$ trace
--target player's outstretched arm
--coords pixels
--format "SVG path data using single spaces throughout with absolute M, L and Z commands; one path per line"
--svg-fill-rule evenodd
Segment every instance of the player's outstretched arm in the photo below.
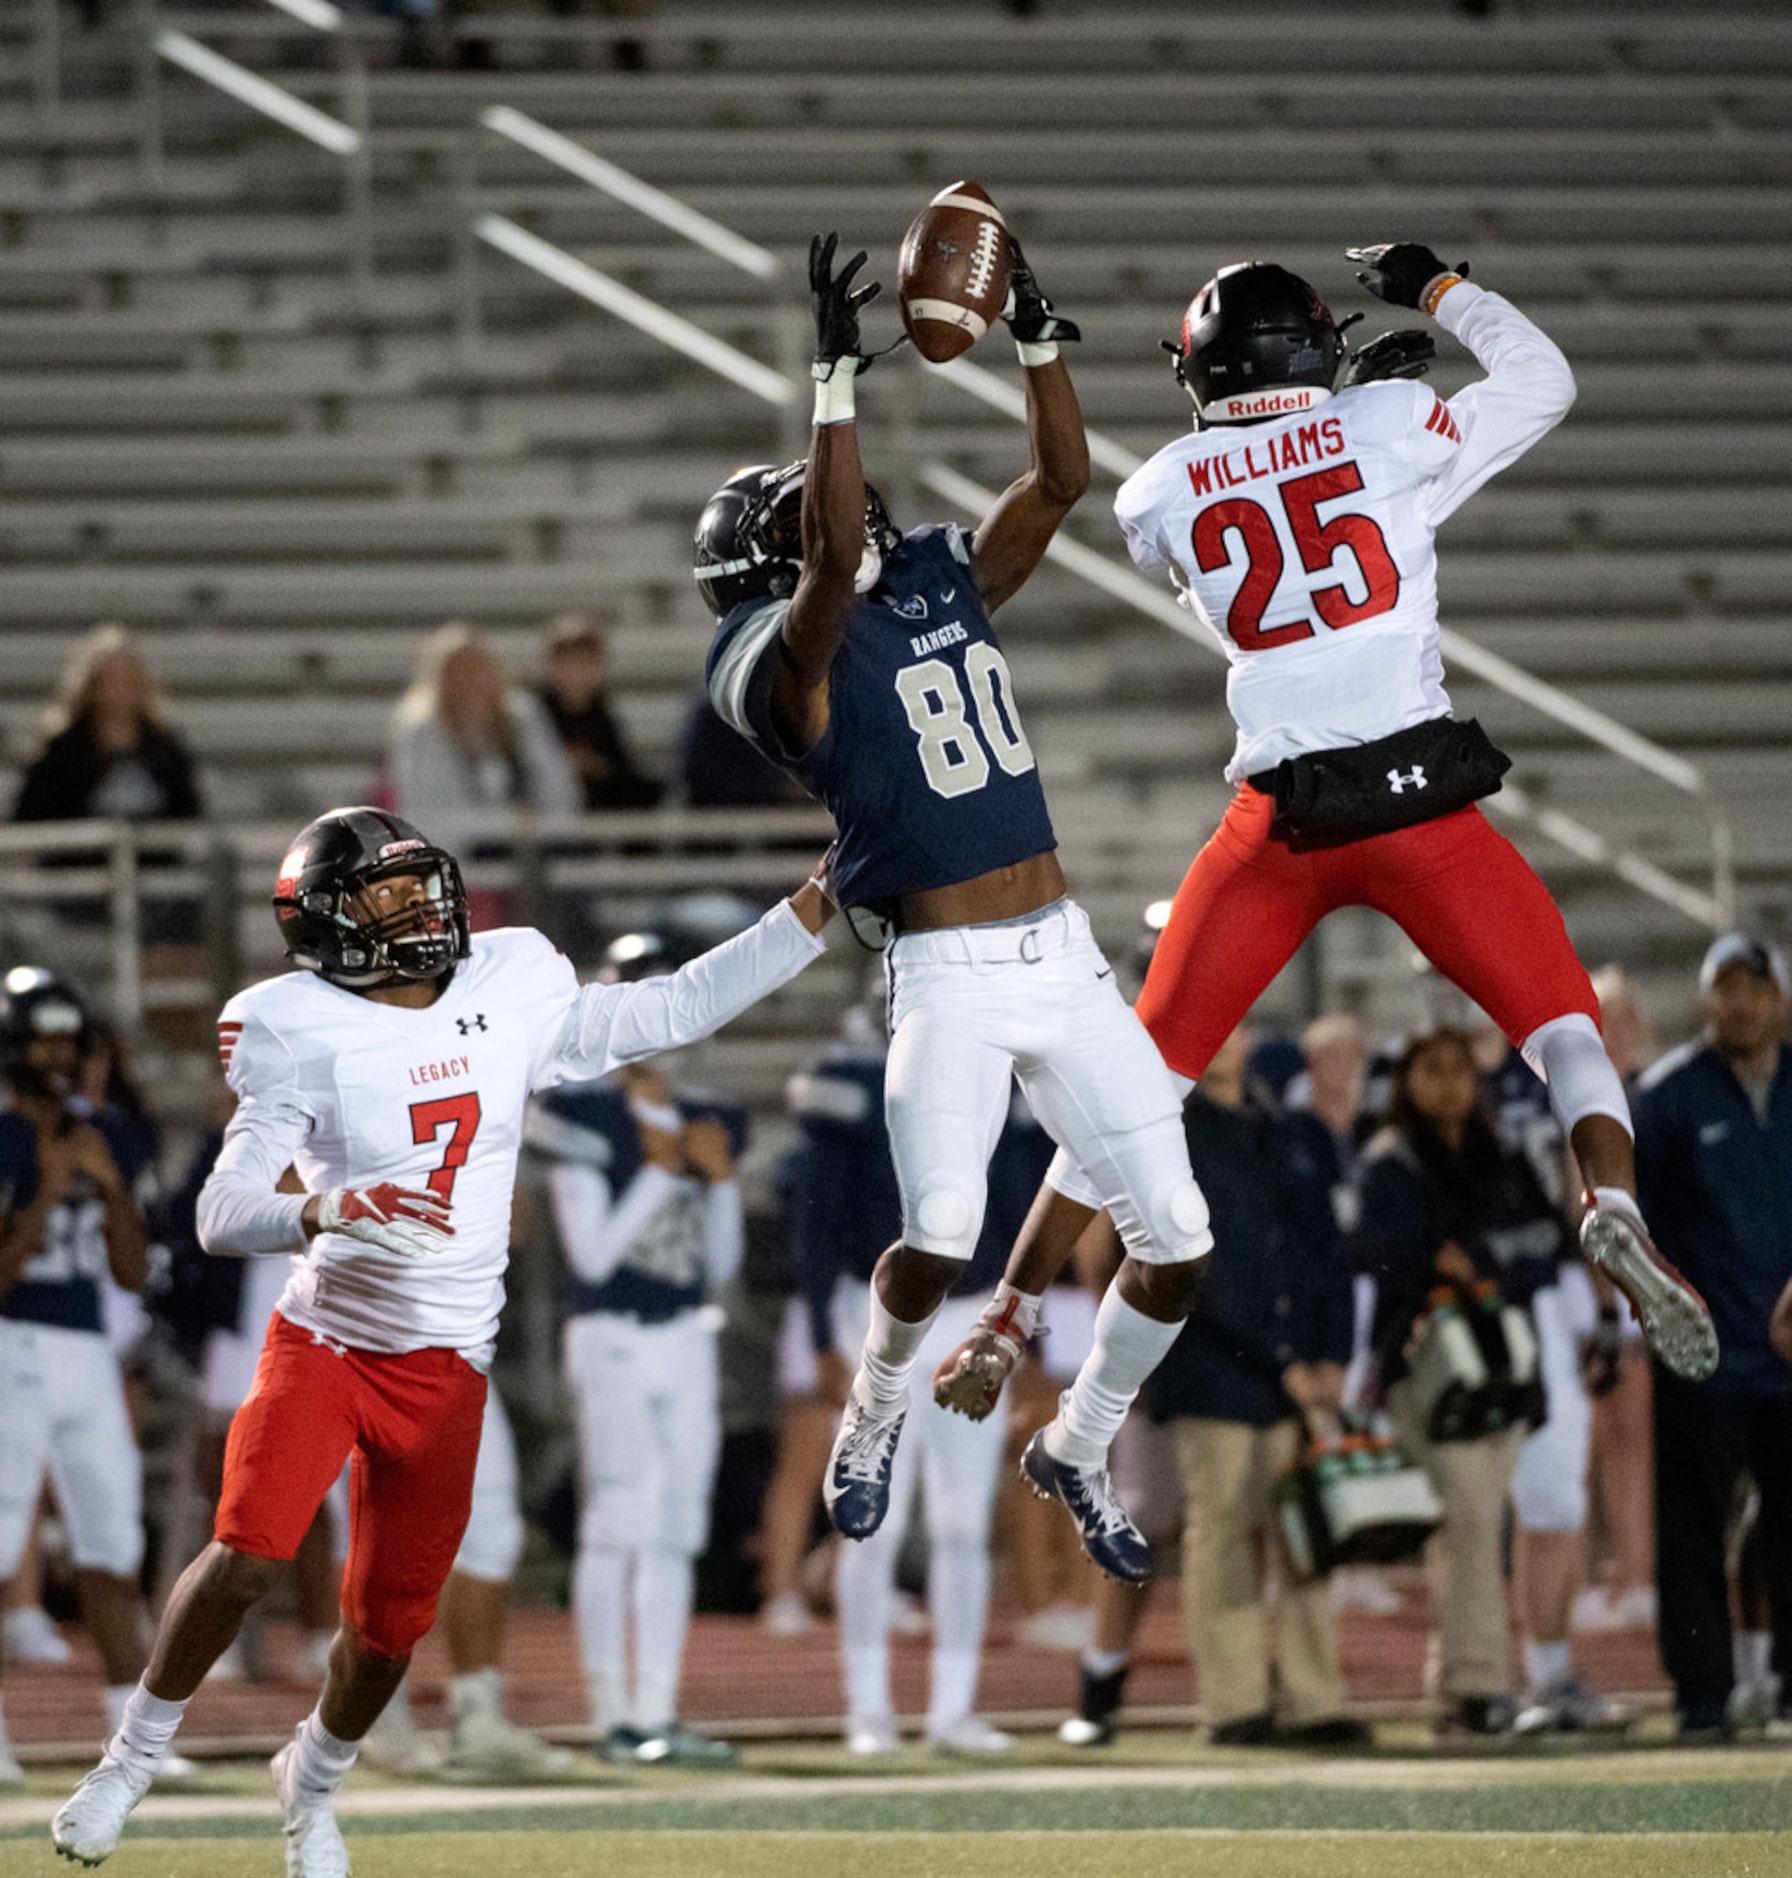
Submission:
M 620 1065 L 702 1040 L 793 978 L 826 949 L 820 933 L 834 909 L 821 872 L 753 925 L 665 976 L 616 985 L 590 985 L 577 991 L 543 1078 L 547 1082 L 598 1078 Z
M 878 282 L 854 287 L 853 280 L 868 258 L 862 250 L 835 272 L 836 234 L 811 239 L 810 280 L 816 327 L 814 426 L 801 503 L 801 571 L 781 633 L 771 707 L 780 733 L 792 751 L 811 750 L 827 728 L 829 674 L 848 627 L 865 543 L 866 494 L 855 421 L 855 380 L 872 362 L 861 346 L 858 311 L 881 291 Z
M 972 577 L 986 609 L 992 611 L 1016 592 L 1038 564 L 1061 523 L 1087 489 L 1090 475 L 1087 441 L 1079 401 L 1058 348 L 1081 338 L 1077 325 L 1059 316 L 1038 285 L 1018 243 L 1010 236 L 1010 296 L 1004 311 L 1024 368 L 1031 461 L 1028 471 L 1004 491 L 981 522 L 972 541 Z

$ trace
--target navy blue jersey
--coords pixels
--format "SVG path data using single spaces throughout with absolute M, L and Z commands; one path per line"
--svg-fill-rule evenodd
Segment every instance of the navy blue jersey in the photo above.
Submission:
M 792 1162 L 786 1202 L 794 1262 L 817 1350 L 833 1348 L 832 1299 L 839 1278 L 869 1282 L 880 1255 L 901 1234 L 901 1204 L 884 1117 L 884 1060 L 881 1053 L 841 1045 L 791 1084 L 791 1105 L 800 1128 L 801 1150 Z M 975 1253 L 951 1289 L 961 1295 L 994 1287 L 1055 1149 L 1016 1091 L 989 1166 L 987 1205 Z
M 676 1191 L 631 1242 L 611 1276 L 595 1283 L 571 1275 L 568 1306 L 574 1315 L 597 1311 L 625 1314 L 657 1324 L 703 1304 L 707 1269 L 705 1188 L 695 1179 L 680 1182 Z M 619 1200 L 643 1167 L 640 1133 L 621 1082 L 609 1080 L 562 1086 L 539 1097 L 529 1132 L 530 1144 L 550 1157 L 585 1162 L 605 1175 L 613 1201 Z M 705 1090 L 676 1090 L 672 1099 L 684 1121 L 715 1120 L 725 1128 L 735 1159 L 744 1153 L 748 1121 L 743 1105 Z
M 77 1181 L 69 1199 L 45 1215 L 42 1250 L 23 1266 L 18 1281 L 0 1297 L 0 1317 L 97 1332 L 104 1329 L 99 1282 L 108 1267 L 104 1204 L 85 1179 Z M 0 1218 L 31 1206 L 38 1192 L 37 1138 L 34 1128 L 15 1112 L 0 1112 Z M 83 1110 L 72 1119 L 91 1122 L 102 1134 L 116 1161 L 130 1158 L 120 1116 L 108 1108 L 88 1114 Z
M 1482 1077 L 1482 1092 L 1504 1146 L 1526 1157 L 1546 1195 L 1558 1205 L 1566 1204 L 1566 1142 L 1543 1083 L 1516 1048 L 1509 1045 L 1499 1066 Z
M 831 877 L 842 904 L 885 907 L 899 897 L 954 884 L 1050 850 L 1056 845 L 1034 758 L 1015 706 L 1007 665 L 970 577 L 968 545 L 960 528 L 926 526 L 911 532 L 885 563 L 879 585 L 855 601 L 849 627 L 829 678 L 829 727 L 813 750 L 798 759 L 785 750 L 771 720 L 771 698 L 779 635 L 790 602 L 746 601 L 721 618 L 706 666 L 711 697 L 720 716 L 827 805 L 840 834 Z

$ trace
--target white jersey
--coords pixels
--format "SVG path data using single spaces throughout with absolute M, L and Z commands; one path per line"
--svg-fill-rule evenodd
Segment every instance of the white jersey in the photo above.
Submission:
M 480 934 L 441 997 L 420 1011 L 376 1002 L 302 970 L 255 985 L 229 1001 L 219 1022 L 227 1079 L 240 1100 L 197 1212 L 201 1242 L 213 1253 L 256 1254 L 301 1251 L 277 1308 L 293 1323 L 356 1348 L 395 1353 L 445 1346 L 487 1367 L 502 1303 L 516 1163 L 529 1093 L 566 1080 L 592 1080 L 627 1062 L 700 1039 L 790 978 L 824 948 L 783 902 L 749 929 L 668 976 L 616 986 L 579 986 L 570 962 L 539 932 L 515 928 Z M 453 1232 L 436 1255 L 410 1259 L 335 1233 L 305 1241 L 299 1217 L 307 1195 L 341 1187 L 364 1189 L 388 1182 L 410 1189 L 432 1188 L 450 1201 Z M 306 1195 L 274 1192 L 287 1166 L 295 1168 Z
M 1300 754 L 1365 743 L 1448 712 L 1437 621 L 1435 529 L 1473 492 L 1555 426 L 1573 402 L 1573 377 L 1559 348 L 1504 299 L 1464 281 L 1444 292 L 1435 318 L 1473 353 L 1488 375 L 1444 402 L 1421 381 L 1393 380 L 1349 388 L 1295 416 L 1247 426 L 1216 426 L 1170 443 L 1122 484 L 1115 509 L 1133 559 L 1143 570 L 1165 568 L 1182 601 L 1214 633 L 1231 664 L 1227 701 L 1239 733 L 1226 774 L 1234 783 Z

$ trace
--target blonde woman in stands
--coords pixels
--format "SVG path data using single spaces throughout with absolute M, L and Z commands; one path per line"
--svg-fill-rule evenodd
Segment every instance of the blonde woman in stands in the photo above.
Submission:
M 445 624 L 425 642 L 414 681 L 395 711 L 390 746 L 390 770 L 399 812 L 441 831 L 445 845 L 465 851 L 469 835 L 490 824 L 493 811 L 520 811 L 545 816 L 577 814 L 581 805 L 579 789 L 552 724 L 539 700 L 523 689 L 512 687 L 486 636 L 468 623 Z

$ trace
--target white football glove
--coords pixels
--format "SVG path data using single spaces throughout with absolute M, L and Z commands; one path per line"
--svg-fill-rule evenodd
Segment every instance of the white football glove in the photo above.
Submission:
M 319 1231 L 338 1233 L 406 1258 L 430 1258 L 446 1250 L 445 1240 L 453 1235 L 447 1202 L 432 1190 L 407 1190 L 388 1182 L 366 1190 L 342 1188 L 327 1191 L 321 1198 L 318 1216 Z

